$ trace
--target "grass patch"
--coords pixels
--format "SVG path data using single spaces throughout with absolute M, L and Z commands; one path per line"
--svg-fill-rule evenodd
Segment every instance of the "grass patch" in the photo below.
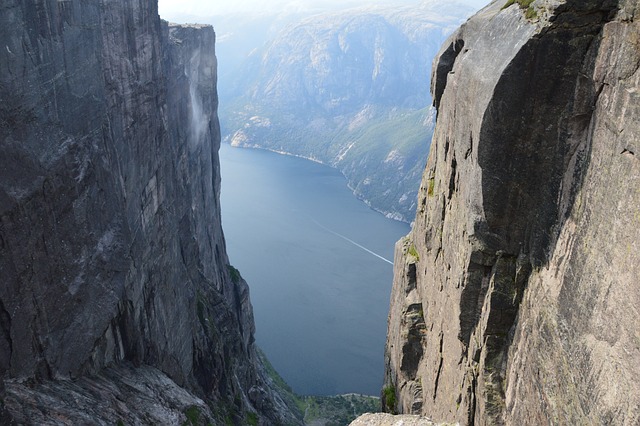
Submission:
M 238 284 L 239 283 L 241 279 L 241 275 L 238 269 L 237 269 L 231 265 L 227 265 L 228 270 L 231 278 L 234 284 Z
M 536 19 L 537 17 L 537 13 L 535 9 L 531 6 L 526 10 L 525 17 L 530 20 Z
M 428 196 L 433 196 L 434 192 L 435 184 L 435 180 L 434 178 L 430 178 L 428 182 L 428 188 L 427 192 Z
M 525 16 L 527 19 L 532 20 L 537 18 L 537 13 L 532 4 L 534 0 L 508 0 L 502 8 L 505 9 L 509 7 L 514 4 L 518 4 L 522 10 L 526 9 Z
M 396 415 L 396 391 L 394 386 L 388 386 L 383 389 L 383 399 L 385 410 L 386 411 Z
M 414 244 L 412 243 L 409 248 L 408 253 L 412 256 L 418 261 L 419 261 L 420 257 Z
M 190 425 L 197 426 L 201 415 L 200 410 L 197 406 L 189 406 L 184 412 L 184 413 L 187 418 L 187 420 L 181 425 L 184 426 L 188 426 Z
M 517 4 L 523 9 L 530 7 L 534 0 L 508 0 L 506 4 L 501 9 L 505 9 L 509 7 L 514 4 Z
M 252 412 L 248 412 L 247 415 L 247 424 L 250 426 L 257 426 L 258 424 L 258 416 L 257 414 Z

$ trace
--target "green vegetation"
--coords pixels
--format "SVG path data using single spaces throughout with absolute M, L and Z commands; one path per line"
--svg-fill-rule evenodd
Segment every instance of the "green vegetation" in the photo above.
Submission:
M 526 8 L 530 7 L 534 0 L 508 0 L 506 4 L 504 5 L 502 9 L 504 9 L 512 5 L 517 3 L 522 9 L 526 9 Z
M 291 410 L 298 413 L 300 419 L 304 420 L 305 424 L 315 424 L 327 426 L 343 426 L 348 424 L 360 415 L 369 412 L 380 412 L 380 398 L 369 396 L 353 394 L 323 397 L 319 396 L 300 396 L 295 394 L 270 363 L 264 354 L 258 349 L 258 355 L 262 361 L 267 374 Z
M 241 275 L 238 269 L 237 269 L 231 265 L 227 265 L 228 270 L 232 280 L 234 284 L 238 284 L 239 283 L 241 279 Z
M 434 192 L 435 184 L 435 180 L 434 178 L 430 178 L 428 182 L 428 192 L 427 190 L 428 196 L 433 196 Z
M 197 426 L 201 415 L 200 410 L 197 406 L 189 406 L 184 412 L 184 413 L 187 418 L 188 419 L 184 422 L 183 422 L 182 426 Z
M 313 396 L 308 396 L 300 398 L 303 405 L 305 414 L 304 419 L 305 424 L 322 424 L 326 426 L 340 426 L 347 425 L 353 421 L 358 416 L 367 412 L 380 412 L 380 399 L 375 397 L 353 394 L 342 395 L 325 397 Z
M 535 9 L 531 6 L 526 10 L 525 17 L 530 20 L 536 19 L 537 17 L 537 13 Z
M 118 426 L 125 426 L 124 422 L 122 420 L 118 420 L 116 424 Z
M 250 412 L 248 413 L 247 414 L 247 424 L 250 426 L 257 426 L 258 424 L 258 416 L 256 413 Z
M 261 361 L 265 369 L 265 372 L 271 381 L 272 386 L 276 388 L 291 411 L 300 419 L 302 420 L 305 407 L 300 398 L 293 391 L 290 387 L 278 373 L 262 351 L 257 347 L 257 354 Z
M 269 118 L 272 126 L 262 127 L 256 125 L 244 126 L 249 120 L 248 115 L 237 114 L 230 119 L 229 127 L 241 129 L 248 135 L 250 145 L 258 144 L 262 148 L 288 152 L 305 157 L 312 157 L 338 169 L 347 177 L 349 185 L 360 197 L 369 201 L 373 207 L 387 211 L 395 210 L 403 214 L 406 221 L 414 217 L 417 191 L 427 158 L 432 130 L 426 123 L 430 110 L 426 108 L 418 110 L 399 109 L 392 114 L 379 115 L 375 113 L 360 126 L 349 128 L 346 122 L 337 128 L 333 126 L 319 127 L 311 124 L 289 113 L 254 105 L 250 114 Z M 401 204 L 399 200 L 403 195 L 407 196 Z
M 269 377 L 279 389 L 283 391 L 284 394 L 289 394 L 293 395 L 294 393 L 290 387 L 285 381 L 279 374 L 267 358 L 265 354 L 258 348 L 257 350 L 258 356 L 261 360 Z
M 386 410 L 392 413 L 392 414 L 396 414 L 396 391 L 394 386 L 388 386 L 383 389 L 384 406 Z
M 412 256 L 418 261 L 419 261 L 420 257 L 414 244 L 412 243 L 409 248 L 408 253 Z
M 537 13 L 532 4 L 534 0 L 508 0 L 502 8 L 502 10 L 514 4 L 518 4 L 521 9 L 526 9 L 525 17 L 530 20 L 537 18 Z

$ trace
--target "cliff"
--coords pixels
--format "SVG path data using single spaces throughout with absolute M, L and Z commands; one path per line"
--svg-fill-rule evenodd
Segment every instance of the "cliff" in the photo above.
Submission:
M 217 113 L 215 35 L 211 26 L 171 26 L 159 19 L 156 1 L 113 0 L 10 2 L 3 3 L 0 19 L 0 349 L 1 407 L 5 422 L 36 423 L 57 418 L 61 424 L 96 423 L 174 423 L 201 417 L 201 421 L 247 423 L 247 419 L 269 423 L 297 423 L 280 398 L 272 391 L 254 348 L 254 327 L 248 287 L 228 261 L 220 221 L 218 151 L 220 135 Z
M 397 244 L 395 274 L 388 328 L 385 399 L 388 411 L 426 414 L 437 420 L 472 424 L 639 424 L 640 412 L 640 329 L 637 324 L 640 226 L 639 214 L 640 56 L 637 0 L 546 0 L 506 2 L 496 0 L 463 25 L 445 44 L 433 65 L 432 91 L 438 115 L 431 151 L 421 185 L 415 225 L 409 236 Z

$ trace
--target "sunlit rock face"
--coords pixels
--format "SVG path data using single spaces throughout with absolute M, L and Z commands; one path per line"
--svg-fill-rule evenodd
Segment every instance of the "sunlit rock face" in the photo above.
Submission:
M 468 424 L 637 424 L 640 420 L 639 378 L 640 330 L 633 318 L 640 301 L 635 278 L 640 274 L 636 247 L 640 237 L 638 216 L 640 167 L 637 154 L 640 117 L 637 0 L 538 1 L 526 8 L 518 2 L 504 9 L 506 1 L 495 1 L 463 25 L 445 44 L 433 65 L 432 92 L 438 109 L 435 133 L 418 200 L 418 211 L 412 233 L 398 244 L 386 352 L 386 402 L 388 411 L 425 414 L 437 420 Z
M 38 410 L 56 415 L 58 408 L 72 424 L 76 414 L 61 401 L 40 396 L 55 388 L 63 398 L 66 392 L 88 393 L 101 382 L 115 387 L 104 395 L 105 410 L 96 410 L 96 417 L 113 424 L 118 420 L 132 420 L 158 402 L 143 395 L 167 387 L 166 409 L 180 419 L 188 405 L 216 407 L 200 409 L 212 421 L 229 417 L 238 421 L 255 414 L 275 422 L 296 420 L 266 384 L 253 344 L 254 324 L 247 285 L 229 264 L 220 223 L 218 150 L 220 137 L 217 115 L 215 35 L 211 26 L 171 26 L 159 19 L 156 2 L 94 0 L 90 1 L 5 2 L 0 20 L 0 276 L 0 375 L 4 380 L 2 401 L 6 417 L 25 422 Z M 133 382 L 141 394 L 139 406 L 118 406 L 116 393 L 129 393 Z

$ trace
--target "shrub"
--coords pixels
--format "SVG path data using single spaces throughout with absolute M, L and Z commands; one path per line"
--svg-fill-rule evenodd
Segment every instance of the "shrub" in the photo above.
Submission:
M 435 184 L 435 180 L 434 178 L 430 178 L 428 182 L 428 190 L 427 192 L 429 196 L 433 196 L 434 192 Z
M 418 261 L 419 261 L 420 257 L 414 244 L 410 244 L 412 245 L 409 247 L 408 253 L 412 256 Z
M 388 386 L 383 389 L 383 399 L 385 411 L 392 412 L 390 413 L 395 414 L 396 410 L 396 394 L 394 386 Z
M 248 425 L 253 426 L 257 426 L 258 424 L 258 418 L 257 414 L 252 412 L 248 412 L 247 415 L 247 421 Z
M 184 412 L 185 415 L 187 419 L 183 424 L 183 426 L 192 425 L 197 425 L 200 417 L 200 411 L 198 407 L 196 406 L 189 406 Z
M 239 283 L 241 279 L 241 275 L 238 269 L 237 269 L 231 265 L 227 265 L 228 270 L 230 274 L 232 281 L 235 285 Z

